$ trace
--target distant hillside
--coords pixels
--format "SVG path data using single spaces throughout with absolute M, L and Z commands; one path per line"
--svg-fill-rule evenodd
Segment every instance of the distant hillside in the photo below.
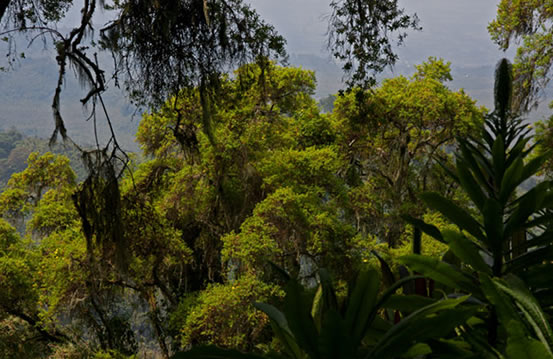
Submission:
M 57 67 L 54 56 L 46 51 L 31 49 L 26 51 L 26 57 L 19 60 L 14 69 L 0 73 L 0 129 L 16 128 L 25 135 L 47 138 L 52 134 L 54 127 L 51 105 L 57 81 Z M 67 79 L 61 96 L 62 114 L 67 126 L 69 135 L 79 143 L 93 143 L 93 121 L 86 121 L 89 112 L 82 106 L 79 100 L 86 95 L 85 89 L 81 88 L 69 69 Z M 137 146 L 134 141 L 134 136 L 141 116 L 132 119 L 134 109 L 129 104 L 122 91 L 116 88 L 110 83 L 104 98 L 119 141 L 127 149 L 133 151 L 137 150 Z M 99 115 L 98 120 L 100 138 L 106 138 L 109 129 L 105 125 L 105 117 Z
M 0 130 L 7 130 L 13 127 L 25 135 L 48 138 L 54 129 L 51 106 L 52 98 L 57 80 L 57 68 L 53 54 L 39 47 L 26 50 L 26 58 L 19 60 L 19 64 L 12 70 L 0 73 Z M 85 90 L 80 87 L 76 79 L 69 72 L 62 96 L 62 113 L 66 122 L 70 136 L 80 143 L 93 143 L 93 121 L 85 121 L 89 113 L 78 102 L 85 94 Z M 492 109 L 494 65 L 464 65 L 453 62 L 452 67 L 453 82 L 448 85 L 453 89 L 464 88 L 469 95 L 478 100 L 479 104 Z M 110 82 L 109 89 L 104 98 L 119 141 L 127 150 L 137 151 L 139 146 L 133 141 L 140 119 L 140 115 L 133 116 L 134 109 L 129 103 L 123 91 L 117 88 Z M 319 100 L 335 93 L 343 87 L 343 75 L 339 66 L 330 59 L 310 54 L 291 54 L 289 64 L 316 71 L 317 87 L 315 97 Z M 414 65 L 401 60 L 392 71 L 388 71 L 381 75 L 379 79 L 401 75 L 411 75 L 414 71 Z M 103 116 L 98 116 L 99 137 L 106 138 L 109 132 Z M 531 120 L 544 119 L 550 112 L 547 106 L 541 106 L 539 110 L 531 115 Z
M 461 65 L 452 61 L 451 69 L 453 81 L 447 84 L 452 90 L 463 89 L 474 99 L 477 101 L 479 105 L 485 106 L 489 109 L 493 109 L 493 95 L 495 64 L 483 65 Z M 317 88 L 315 96 L 319 100 L 325 98 L 329 95 L 337 93 L 339 89 L 343 88 L 342 73 L 340 67 L 330 59 L 308 54 L 290 55 L 290 64 L 296 66 L 315 71 L 317 79 Z M 415 65 L 400 61 L 392 70 L 388 70 L 378 76 L 379 81 L 387 78 L 401 75 L 410 76 L 415 72 Z M 544 97 L 542 105 L 530 114 L 529 118 L 532 122 L 543 119 L 551 115 L 551 111 L 547 105 L 553 98 L 553 91 L 550 87 Z
M 25 136 L 13 128 L 7 131 L 0 130 L 0 192 L 13 174 L 24 170 L 27 166 L 27 159 L 32 152 L 38 152 L 42 154 L 49 152 L 57 154 L 63 154 L 69 158 L 71 166 L 76 173 L 79 181 L 84 179 L 87 173 L 81 160 L 81 155 L 76 149 L 64 146 L 59 144 L 49 148 L 48 141 L 38 138 Z

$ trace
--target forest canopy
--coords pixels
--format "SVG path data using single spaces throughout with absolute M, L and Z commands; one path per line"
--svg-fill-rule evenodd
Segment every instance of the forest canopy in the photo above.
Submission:
M 328 44 L 331 55 L 340 62 L 348 79 L 345 89 L 319 102 L 314 97 L 316 78 L 312 71 L 286 65 L 285 40 L 243 0 L 122 0 L 118 1 L 0 0 L 0 18 L 12 60 L 15 53 L 15 32 L 52 39 L 59 71 L 51 102 L 55 124 L 48 152 L 45 140 L 29 138 L 13 130 L 0 133 L 0 358 L 92 358 L 96 359 L 183 358 L 553 358 L 551 269 L 553 264 L 551 153 L 551 121 L 539 124 L 535 133 L 522 116 L 548 80 L 547 47 L 532 47 L 548 29 L 533 22 L 550 18 L 547 2 L 500 2 L 497 18 L 489 27 L 493 39 L 505 49 L 516 36 L 526 39 L 513 64 L 503 58 L 496 67 L 493 111 L 479 106 L 464 90 L 451 89 L 451 63 L 434 56 L 413 67 L 413 74 L 376 81 L 376 74 L 398 61 L 393 47 L 405 40 L 407 30 L 420 30 L 417 16 L 406 13 L 396 1 L 352 0 L 329 1 Z M 82 100 L 95 127 L 101 113 L 106 118 L 112 137 L 104 144 L 94 136 L 92 149 L 71 141 L 66 132 L 60 100 L 66 78 L 74 72 L 86 90 Z M 146 106 L 136 136 L 141 154 L 126 153 L 119 145 L 102 95 L 111 82 L 123 86 L 133 103 Z M 57 27 L 75 7 L 81 10 L 79 24 L 65 33 Z M 100 29 L 91 20 L 101 8 L 114 16 Z M 100 50 L 110 54 L 115 70 L 109 74 L 97 55 Z M 53 145 L 60 135 L 66 147 Z

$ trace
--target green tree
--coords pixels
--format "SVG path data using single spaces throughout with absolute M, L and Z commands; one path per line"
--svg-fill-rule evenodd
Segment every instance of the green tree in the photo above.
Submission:
M 140 103 L 160 105 L 184 87 L 197 86 L 200 91 L 204 121 L 210 119 L 211 103 L 217 95 L 219 75 L 245 62 L 258 61 L 261 66 L 269 59 L 285 59 L 284 39 L 276 33 L 273 27 L 263 21 L 252 7 L 239 0 L 182 1 L 174 0 L 161 2 L 126 0 L 107 4 L 93 0 L 84 2 L 81 8 L 81 23 L 65 35 L 55 25 L 66 16 L 68 9 L 76 5 L 70 0 L 31 0 L 19 1 L 5 0 L 0 3 L 0 21 L 10 27 L 6 34 L 14 32 L 35 32 L 51 35 L 54 40 L 59 68 L 58 82 L 52 103 L 56 125 L 52 140 L 59 134 L 65 139 L 67 135 L 59 105 L 67 66 L 74 66 L 81 82 L 86 85 L 87 93 L 80 102 L 85 104 L 98 102 L 106 87 L 103 65 L 94 60 L 94 51 L 98 48 L 110 51 L 116 63 L 114 78 L 125 80 L 127 92 Z M 392 49 L 393 39 L 396 35 L 398 44 L 404 40 L 408 28 L 417 28 L 417 16 L 407 15 L 396 1 L 348 1 L 329 1 L 333 11 L 329 21 L 329 48 L 334 57 L 345 62 L 344 70 L 352 74 L 352 83 L 374 84 L 374 73 L 394 64 L 397 58 Z M 113 20 L 99 30 L 101 40 L 87 41 L 86 32 L 88 28 L 97 29 L 91 21 L 99 6 L 112 12 Z M 13 56 L 14 46 L 9 46 Z
M 449 64 L 440 59 L 431 58 L 417 68 L 417 72 L 410 78 L 401 76 L 383 81 L 382 86 L 366 94 L 357 90 L 340 97 L 336 101 L 333 116 L 339 135 L 340 153 L 347 154 L 347 160 L 350 164 L 346 176 L 351 187 L 352 204 L 358 230 L 375 234 L 392 247 L 399 246 L 404 228 L 398 216 L 403 213 L 422 215 L 424 209 L 417 205 L 419 193 L 433 189 L 451 198 L 455 195 L 455 187 L 435 159 L 448 163 L 455 136 L 466 136 L 482 122 L 483 109 L 476 106 L 474 101 L 462 90 L 453 93 L 444 82 L 451 79 Z
M 485 314 L 486 325 L 473 327 L 473 334 L 487 336 L 488 342 L 496 350 L 505 351 L 509 357 L 517 357 L 524 345 L 535 347 L 536 352 L 548 353 L 545 357 L 551 357 L 551 328 L 540 305 L 547 309 L 550 301 L 541 295 L 550 291 L 550 284 L 543 281 L 549 274 L 553 253 L 549 225 L 552 193 L 550 181 L 543 181 L 525 193 L 516 192 L 519 185 L 537 172 L 550 154 L 546 153 L 530 158 L 535 146 L 530 144 L 529 130 L 511 109 L 512 81 L 510 64 L 504 59 L 498 64 L 495 92 L 495 111 L 487 115 L 480 137 L 471 136 L 467 139 L 459 138 L 459 150 L 456 156 L 456 169 L 450 173 L 469 197 L 476 215 L 470 213 L 437 193 L 428 192 L 421 195 L 422 200 L 431 208 L 440 212 L 449 220 L 458 226 L 458 230 L 440 231 L 435 227 L 410 218 L 411 223 L 449 246 L 449 253 L 442 260 L 416 255 L 407 256 L 401 259 L 402 263 L 409 265 L 413 270 L 426 275 L 447 287 L 469 293 L 490 306 Z M 475 344 L 474 337 L 469 340 Z
M 397 0 L 385 1 L 371 0 L 367 1 L 345 0 L 331 0 L 330 5 L 332 12 L 329 18 L 328 35 L 328 48 L 332 54 L 342 65 L 344 72 L 350 76 L 348 83 L 350 87 L 357 85 L 364 88 L 371 87 L 377 83 L 373 73 L 380 73 L 387 67 L 393 66 L 398 58 L 393 50 L 394 46 L 401 45 L 407 35 L 406 30 L 411 29 L 420 29 L 418 25 L 418 19 L 416 15 L 407 15 L 404 9 L 400 8 Z
M 551 27 L 545 24 L 551 21 L 553 14 L 553 4 L 549 0 L 527 1 L 517 1 L 503 0 L 499 3 L 496 19 L 490 23 L 488 29 L 493 40 L 498 44 L 501 49 L 506 50 L 514 43 L 522 43 L 518 48 L 513 68 L 514 84 L 513 110 L 519 112 L 525 112 L 536 106 L 549 81 L 551 66 L 553 65 L 552 46 L 553 33 Z
M 262 68 L 255 64 L 240 67 L 233 78 L 222 78 L 222 94 L 214 104 L 213 125 L 214 143 L 203 131 L 201 97 L 198 90 L 190 90 L 171 100 L 160 111 L 145 115 L 139 129 L 138 138 L 144 151 L 151 159 L 140 166 L 134 177 L 134 182 L 125 189 L 139 203 L 151 203 L 168 225 L 178 230 L 187 247 L 192 251 L 191 261 L 185 263 L 186 286 L 175 292 L 181 301 L 177 309 L 187 317 L 195 309 L 194 321 L 173 316 L 177 329 L 196 327 L 194 334 L 208 328 L 198 323 L 223 323 L 221 316 L 236 318 L 231 329 L 245 325 L 243 313 L 235 313 L 231 302 L 242 303 L 243 298 L 232 296 L 232 284 L 246 277 L 269 284 L 275 277 L 275 272 L 266 262 L 270 260 L 297 276 L 307 285 L 316 285 L 317 268 L 330 268 L 339 280 L 348 280 L 364 262 L 373 261 L 369 252 L 381 246 L 375 238 L 378 222 L 369 218 L 372 214 L 364 211 L 378 205 L 378 197 L 389 190 L 365 184 L 374 176 L 355 174 L 350 156 L 355 150 L 344 150 L 356 135 L 355 151 L 363 151 L 368 145 L 373 146 L 372 130 L 380 126 L 363 122 L 345 109 L 359 110 L 354 94 L 342 97 L 342 113 L 320 114 L 313 98 L 314 76 L 310 72 L 271 65 L 266 68 L 263 83 L 258 80 Z M 419 162 L 431 160 L 432 151 L 447 156 L 446 146 L 456 134 L 464 134 L 479 122 L 481 112 L 465 94 L 452 92 L 439 81 L 426 75 L 416 78 L 390 80 L 374 93 L 373 101 L 382 107 L 370 106 L 365 118 L 391 122 L 399 118 L 405 127 L 412 126 L 413 146 L 422 141 L 410 171 L 432 178 L 430 171 L 435 165 L 420 166 Z M 194 343 L 218 343 L 225 346 L 238 342 L 243 349 L 256 344 L 244 341 L 229 328 L 209 336 L 195 335 Z M 445 78 L 447 66 L 442 60 L 423 67 L 438 78 Z M 209 303 L 219 303 L 223 295 L 231 296 L 226 310 L 217 312 Z M 428 187 L 446 191 L 440 183 L 443 173 L 434 180 L 427 179 Z M 372 150 L 363 152 L 363 166 L 368 166 L 374 158 Z M 415 106 L 408 106 L 415 93 L 425 94 Z M 401 243 L 398 253 L 409 251 L 410 244 Z M 415 205 L 407 194 L 403 200 L 405 206 Z M 438 253 L 441 249 L 430 244 L 425 250 Z M 397 136 L 391 123 L 386 136 Z M 205 291 L 208 282 L 223 283 Z M 399 234 L 406 239 L 409 233 L 402 227 Z M 394 110 L 384 112 L 386 100 Z M 430 131 L 445 127 L 437 136 Z M 444 222 L 429 214 L 435 224 Z M 442 116 L 438 121 L 432 115 Z M 378 164 L 385 167 L 383 159 Z
M 320 284 L 316 292 L 303 288 L 298 281 L 288 279 L 285 288 L 286 294 L 282 311 L 269 304 L 255 302 L 255 306 L 270 318 L 274 334 L 282 346 L 281 353 L 270 352 L 265 356 L 250 354 L 244 354 L 234 350 L 226 350 L 211 346 L 195 347 L 188 351 L 175 354 L 172 358 L 242 358 L 259 359 L 264 357 L 304 359 L 309 358 L 416 358 L 430 354 L 440 357 L 455 355 L 462 357 L 472 356 L 471 352 L 463 348 L 463 342 L 458 340 L 459 334 L 452 334 L 454 329 L 469 319 L 478 309 L 477 305 L 461 305 L 469 296 L 451 299 L 434 300 L 414 297 L 397 301 L 394 305 L 393 294 L 401 285 L 414 278 L 406 278 L 379 295 L 380 279 L 379 274 L 374 270 L 363 269 L 350 284 L 346 298 L 339 297 L 327 272 L 323 270 L 319 271 Z M 377 314 L 385 308 L 395 307 L 398 303 L 402 303 L 400 307 L 409 308 L 405 317 L 400 321 L 390 322 Z M 442 343 L 437 342 L 436 338 L 440 338 Z
M 81 224 L 72 197 L 76 188 L 75 175 L 71 169 L 67 158 L 49 153 L 40 156 L 33 152 L 27 160 L 28 166 L 24 171 L 14 174 L 9 180 L 6 188 L 0 195 L 0 212 L 3 224 L 8 222 L 15 223 L 21 234 L 6 230 L 1 235 L 3 248 L 0 252 L 2 271 L 1 279 L 3 295 L 0 310 L 4 325 L 14 325 L 16 329 L 6 331 L 6 335 L 19 335 L 31 338 L 28 343 L 31 351 L 40 351 L 39 357 L 50 355 L 88 355 L 99 349 L 113 349 L 132 355 L 136 346 L 134 336 L 115 304 L 119 299 L 116 294 L 121 292 L 120 287 L 106 286 L 113 269 L 113 264 L 93 260 L 100 255 L 98 247 L 89 249 L 81 228 Z M 24 355 L 18 346 L 6 349 L 7 356 Z M 82 335 L 87 335 L 88 342 L 81 341 Z M 110 256 L 104 255 L 107 262 Z

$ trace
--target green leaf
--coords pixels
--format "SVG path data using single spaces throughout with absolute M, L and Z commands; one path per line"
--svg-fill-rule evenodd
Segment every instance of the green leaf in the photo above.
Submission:
M 533 288 L 533 292 L 536 296 L 535 288 L 547 288 L 551 287 L 551 281 L 553 270 L 553 263 L 542 263 L 540 264 L 536 264 L 532 266 L 525 269 L 520 275 L 520 276 L 529 287 Z
M 506 203 L 509 198 L 513 193 L 516 188 L 521 182 L 522 175 L 524 167 L 523 160 L 519 157 L 508 167 L 502 179 L 501 186 L 500 184 L 499 198 L 502 203 Z
M 539 339 L 544 345 L 549 353 L 552 355 L 553 341 L 553 332 L 550 326 L 547 318 L 537 301 L 528 290 L 520 279 L 512 275 L 508 275 L 505 282 L 499 279 L 494 279 L 494 283 L 503 291 L 513 298 L 518 307 L 523 314 L 526 320 L 530 325 Z
M 325 314 L 329 310 L 338 310 L 338 304 L 335 291 L 333 287 L 332 280 L 327 270 L 323 269 L 319 269 L 319 276 L 320 284 L 314 297 L 311 312 L 313 318 L 317 329 L 320 331 Z
M 408 276 L 401 279 L 396 282 L 391 286 L 384 291 L 378 300 L 377 304 L 375 306 L 375 310 L 378 310 L 397 290 L 403 286 L 408 282 L 419 279 L 423 279 L 424 277 L 420 275 L 410 275 L 412 276 Z
M 291 280 L 291 278 L 290 276 L 285 270 L 275 263 L 271 261 L 267 261 L 267 262 L 273 271 L 285 282 L 287 282 Z
M 418 343 L 414 345 L 406 352 L 406 353 L 402 355 L 402 357 L 407 358 L 412 358 L 419 357 L 433 353 L 431 348 L 428 344 L 422 343 Z
M 326 314 L 321 330 L 321 334 L 319 338 L 319 346 L 322 358 L 352 358 L 355 353 L 356 345 L 352 343 L 352 339 L 349 335 L 345 324 L 342 318 L 336 310 L 330 309 Z
M 502 293 L 489 276 L 484 275 L 480 277 L 481 285 L 484 294 L 488 300 L 494 307 L 499 319 L 501 323 L 506 323 L 512 320 L 521 320 L 516 309 L 506 295 Z
M 382 307 L 390 309 L 398 310 L 404 313 L 410 313 L 415 311 L 425 306 L 432 304 L 437 301 L 434 299 L 425 297 L 418 295 L 391 295 L 382 305 Z
M 445 198 L 437 193 L 431 192 L 427 192 L 420 195 L 421 199 L 426 203 L 428 207 L 441 213 L 452 222 L 478 239 L 484 242 L 486 239 L 481 230 L 480 224 L 467 212 L 458 206 L 452 201 Z
M 486 142 L 486 143 L 490 148 L 494 146 L 493 145 L 494 141 L 492 136 L 486 128 L 483 128 L 482 133 L 482 137 Z
M 469 344 L 478 355 L 475 356 L 474 359 L 505 359 L 501 352 L 496 349 L 488 344 L 487 340 L 482 335 L 480 331 L 480 333 L 470 330 L 463 333 L 463 339 Z
M 479 288 L 464 274 L 455 268 L 448 264 L 443 262 L 436 258 L 413 254 L 400 257 L 399 262 L 408 266 L 413 270 L 433 279 L 437 282 L 441 283 L 452 288 L 458 288 L 466 291 L 475 294 L 480 292 Z
M 486 233 L 486 243 L 493 250 L 494 254 L 501 252 L 504 244 L 503 241 L 504 236 L 503 219 L 503 209 L 499 203 L 493 198 L 490 198 L 486 200 L 483 210 L 483 216 Z
M 383 281 L 385 286 L 388 287 L 392 286 L 396 281 L 393 273 L 387 262 L 379 255 L 377 251 L 373 250 L 371 252 L 378 260 L 380 264 L 381 272 L 383 276 Z
M 356 282 L 347 304 L 345 316 L 345 322 L 350 334 L 352 338 L 352 342 L 357 345 L 365 335 L 376 312 L 375 306 L 380 285 L 380 279 L 379 274 L 374 270 L 370 269 L 361 271 L 358 275 Z
M 366 358 L 377 358 L 381 359 L 394 358 L 406 352 L 411 344 L 421 343 L 429 339 L 442 337 L 459 325 L 463 323 L 475 313 L 477 309 L 476 307 L 469 307 L 461 309 L 456 309 L 457 306 L 466 300 L 470 296 L 466 296 L 455 299 L 449 299 L 441 300 L 433 304 L 420 309 L 406 317 L 388 331 L 371 351 Z
M 521 183 L 534 175 L 540 170 L 542 166 L 551 156 L 551 152 L 547 152 L 533 158 L 524 166 L 521 177 Z
M 506 324 L 508 335 L 507 345 L 506 349 L 507 357 L 510 359 L 533 359 L 537 358 L 550 359 L 553 357 L 544 344 L 544 343 L 528 337 L 525 332 L 522 323 L 512 320 Z
M 548 180 L 537 185 L 517 200 L 515 210 L 506 222 L 505 233 L 507 236 L 512 234 L 523 228 L 530 228 L 537 225 L 545 223 L 551 219 L 551 213 L 546 212 L 546 213 L 539 216 L 538 215 L 542 210 L 550 208 L 553 204 L 553 193 L 550 191 L 551 185 Z M 527 219 L 531 216 L 533 219 L 529 220 Z
M 285 287 L 286 296 L 284 303 L 284 313 L 288 322 L 288 325 L 298 345 L 312 358 L 319 358 L 318 349 L 318 335 L 314 321 L 311 315 L 312 301 L 311 297 L 296 280 L 291 280 Z
M 473 148 L 470 143 L 464 140 L 460 139 L 460 147 L 463 161 L 464 160 L 475 175 L 475 179 L 479 182 L 481 187 L 486 188 L 488 192 L 494 191 L 493 189 L 488 181 L 492 174 L 489 170 L 489 166 L 481 166 L 476 160 L 473 155 L 473 151 L 479 151 Z
M 413 217 L 409 215 L 402 215 L 401 217 L 407 222 L 413 226 L 420 229 L 422 231 L 442 243 L 445 243 L 441 233 L 439 229 L 433 225 L 427 223 L 419 219 Z
M 285 349 L 293 358 L 298 359 L 304 357 L 298 345 L 295 338 L 290 329 L 287 321 L 283 313 L 273 306 L 265 303 L 255 302 L 253 305 L 258 309 L 264 312 L 269 317 L 275 335 L 281 342 Z
M 319 278 L 322 290 L 322 296 L 323 304 L 325 309 L 331 309 L 338 310 L 338 304 L 334 287 L 333 286 L 331 277 L 327 270 L 323 268 L 319 269 Z
M 509 156 L 506 162 L 507 167 L 511 166 L 513 162 L 519 158 L 523 160 L 529 154 L 536 144 L 532 145 L 529 149 L 525 151 L 527 144 L 530 140 L 530 137 L 525 137 L 519 136 L 516 143 L 509 152 Z M 526 133 L 527 135 L 527 130 Z
M 497 136 L 493 144 L 492 151 L 493 162 L 495 173 L 496 178 L 501 179 L 504 173 L 505 159 L 505 148 L 502 136 Z
M 450 249 L 461 261 L 471 266 L 476 270 L 489 274 L 491 274 L 491 269 L 482 258 L 479 251 L 480 248 L 473 242 L 457 231 L 448 230 L 444 230 L 442 234 Z
M 457 161 L 457 169 L 458 177 L 460 181 L 462 188 L 466 191 L 470 198 L 477 207 L 478 209 L 482 210 L 486 197 L 479 184 L 477 183 L 472 174 L 469 170 L 466 164 L 462 159 L 458 158 Z
M 525 253 L 511 260 L 506 263 L 507 271 L 516 273 L 537 264 L 543 263 L 545 261 L 549 261 L 553 260 L 553 246 L 547 246 L 545 247 L 539 248 Z

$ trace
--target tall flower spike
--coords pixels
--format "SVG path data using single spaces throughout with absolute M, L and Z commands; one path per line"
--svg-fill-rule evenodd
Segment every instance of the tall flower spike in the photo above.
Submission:
M 508 112 L 511 107 L 512 94 L 513 90 L 512 83 L 512 66 L 508 60 L 504 58 L 505 59 L 500 60 L 497 66 L 495 76 L 495 86 L 494 90 L 495 110 L 500 119 L 504 121 Z

